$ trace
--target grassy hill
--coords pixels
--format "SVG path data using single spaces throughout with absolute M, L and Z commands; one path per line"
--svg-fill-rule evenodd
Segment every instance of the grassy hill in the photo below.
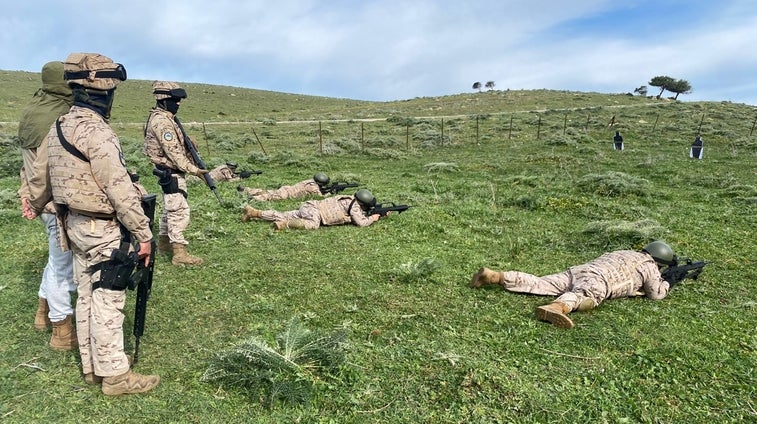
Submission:
M 189 98 L 179 113 L 209 166 L 231 160 L 264 173 L 240 182 L 247 187 L 275 188 L 325 172 L 334 180 L 359 182 L 383 201 L 414 206 L 366 228 L 347 226 L 308 231 L 274 231 L 266 222 L 240 222 L 243 199 L 233 183 L 218 183 L 224 206 L 199 182 L 190 183 L 190 251 L 207 262 L 196 268 L 173 267 L 167 257 L 159 254 L 137 371 L 162 375 L 161 385 L 151 393 L 112 400 L 81 381 L 78 354 L 52 352 L 46 345 L 49 335 L 32 330 L 38 285 L 48 249 L 41 224 L 21 219 L 16 192 L 20 160 L 13 141 L 21 108 L 39 85 L 35 73 L 0 71 L 0 247 L 4 257 L 0 264 L 0 313 L 6 323 L 0 335 L 0 413 L 4 422 L 84 421 L 93 422 L 426 422 L 561 422 L 745 422 L 757 420 L 754 383 L 757 358 L 754 231 L 757 226 L 757 134 L 753 134 L 754 107 L 726 102 L 670 102 L 624 95 L 546 90 L 486 92 L 388 102 L 365 102 L 187 83 Z M 536 320 L 533 309 L 552 299 L 467 287 L 472 274 L 484 265 L 498 270 L 515 269 L 541 275 L 557 272 L 613 249 L 638 249 L 654 238 L 669 242 L 679 255 L 711 261 L 698 281 L 682 282 L 665 300 L 629 299 L 607 301 L 592 311 L 572 314 L 577 328 L 566 332 Z M 334 374 L 310 380 L 314 387 L 309 404 L 270 403 L 265 392 L 205 382 L 201 378 L 217 353 L 253 338 L 276 346 L 275 338 L 294 317 L 315 332 L 347 331 L 346 363 Z M 148 81 L 134 80 L 119 86 L 112 120 L 130 166 L 137 169 L 150 193 L 159 191 L 141 151 L 141 127 L 153 102 Z M 698 132 L 706 142 L 704 160 L 689 159 L 688 148 Z M 300 201 L 254 202 L 258 208 L 295 209 Z M 626 151 L 612 151 L 614 131 L 624 134 Z M 134 294 L 128 293 L 125 328 L 130 334 Z M 133 337 L 126 335 L 127 351 L 133 350 Z

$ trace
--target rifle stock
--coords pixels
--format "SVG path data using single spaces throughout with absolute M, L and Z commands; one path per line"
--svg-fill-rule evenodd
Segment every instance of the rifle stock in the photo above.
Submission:
M 133 332 L 135 339 L 134 353 L 132 361 L 134 365 L 138 362 L 139 354 L 140 338 L 143 334 L 145 325 L 147 301 L 151 292 L 154 268 L 156 244 L 154 238 L 151 243 L 151 253 L 146 267 L 143 260 L 137 261 L 137 269 L 132 278 L 132 285 L 130 288 L 134 289 L 136 284 L 136 299 Z M 151 231 L 153 226 L 156 203 L 156 195 L 150 194 L 142 197 L 142 207 L 149 220 Z

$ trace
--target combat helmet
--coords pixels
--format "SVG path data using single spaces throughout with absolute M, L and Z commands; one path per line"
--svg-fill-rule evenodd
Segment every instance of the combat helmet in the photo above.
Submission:
M 103 91 L 108 91 L 116 88 L 119 83 L 126 80 L 127 76 L 125 68 L 120 63 L 115 63 L 108 57 L 95 53 L 71 53 L 64 62 L 64 78 L 69 85 L 78 85 L 86 88 Z
M 172 99 L 183 99 L 188 97 L 186 91 L 177 84 L 173 82 L 165 81 L 157 81 L 157 80 L 152 83 L 153 93 L 156 100 Z
M 226 165 L 230 170 L 235 171 L 238 166 L 238 164 L 234 162 L 226 162 Z
M 364 210 L 373 207 L 376 203 L 376 199 L 370 191 L 366 189 L 359 189 L 354 196 L 356 200 L 360 203 Z
M 656 262 L 660 265 L 671 265 L 675 263 L 675 255 L 671 247 L 667 244 L 661 241 L 653 241 L 643 248 L 642 251 L 648 254 L 653 257 Z
M 315 181 L 319 186 L 323 186 L 327 185 L 330 181 L 330 178 L 324 173 L 316 173 L 313 178 Z

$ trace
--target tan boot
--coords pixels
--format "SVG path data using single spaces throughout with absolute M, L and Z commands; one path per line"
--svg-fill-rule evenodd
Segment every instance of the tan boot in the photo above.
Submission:
M 52 323 L 53 328 L 52 332 L 52 336 L 49 343 L 52 349 L 60 351 L 68 351 L 73 350 L 74 346 L 78 346 L 77 336 L 73 325 L 72 324 L 72 320 L 70 315 L 69 315 L 61 321 Z
M 244 208 L 244 212 L 242 216 L 242 220 L 243 222 L 247 222 L 251 219 L 259 219 L 261 216 L 261 211 L 252 207 L 248 205 L 247 204 Z
M 536 317 L 540 320 L 549 322 L 560 328 L 570 329 L 574 327 L 574 323 L 572 321 L 567 315 L 571 310 L 571 308 L 561 302 L 554 302 L 550 304 L 536 307 Z
M 134 394 L 146 392 L 156 387 L 160 382 L 160 377 L 157 375 L 141 375 L 130 370 L 125 373 L 118 376 L 105 377 L 102 381 L 102 392 L 106 395 L 113 396 L 125 394 Z
M 173 252 L 172 265 L 199 265 L 203 263 L 203 259 L 190 255 L 186 250 L 186 245 L 178 243 L 171 243 L 172 248 Z
M 170 240 L 168 235 L 159 235 L 158 243 L 157 245 L 158 253 L 171 253 L 172 249 L 171 250 Z
M 89 385 L 95 385 L 102 384 L 103 380 L 103 377 L 98 376 L 93 373 L 87 373 L 83 375 L 83 376 L 85 383 Z
M 39 331 L 45 331 L 51 324 L 48 315 L 49 311 L 49 307 L 46 299 L 42 298 L 39 298 L 38 303 L 38 309 L 37 309 L 34 321 L 34 328 Z
M 479 269 L 479 271 L 473 275 L 471 280 L 470 287 L 476 288 L 480 287 L 484 285 L 504 285 L 504 273 L 498 271 L 494 271 L 490 269 L 484 267 Z

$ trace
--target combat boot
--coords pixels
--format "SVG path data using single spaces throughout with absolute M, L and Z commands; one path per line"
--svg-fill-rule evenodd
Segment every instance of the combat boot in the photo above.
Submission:
M 567 315 L 572 309 L 564 303 L 556 301 L 550 304 L 536 307 L 536 317 L 540 320 L 549 322 L 560 328 L 570 329 L 574 327 L 574 323 L 572 321 Z
M 485 267 L 479 269 L 479 271 L 473 275 L 471 280 L 470 287 L 477 288 L 482 286 L 491 284 L 494 285 L 504 285 L 504 273 L 498 271 L 494 271 Z
M 98 376 L 93 373 L 87 373 L 83 375 L 84 382 L 89 385 L 93 385 L 102 384 L 103 380 L 103 377 Z
M 73 349 L 73 347 L 78 345 L 76 333 L 72 322 L 71 315 L 67 315 L 62 321 L 52 323 L 52 336 L 49 343 L 52 349 L 60 351 L 69 351 Z
M 125 373 L 117 376 L 112 376 L 103 378 L 102 383 L 102 391 L 104 395 L 115 396 L 125 394 L 134 394 L 146 392 L 156 387 L 160 382 L 160 377 L 157 375 L 141 375 L 130 370 Z
M 248 205 L 247 204 L 244 208 L 244 212 L 242 216 L 242 220 L 243 222 L 247 222 L 251 219 L 259 219 L 261 216 L 261 211 L 252 207 Z
M 163 235 L 159 235 L 157 247 L 158 251 L 158 253 L 171 253 L 172 249 L 170 244 L 170 240 L 168 235 L 162 234 Z
M 190 255 L 186 250 L 186 245 L 179 243 L 171 243 L 172 248 L 173 252 L 172 265 L 199 265 L 203 263 L 203 259 Z
M 38 303 L 38 308 L 35 315 L 34 324 L 35 329 L 39 331 L 45 331 L 51 324 L 48 315 L 49 311 L 49 307 L 46 298 L 39 298 Z

